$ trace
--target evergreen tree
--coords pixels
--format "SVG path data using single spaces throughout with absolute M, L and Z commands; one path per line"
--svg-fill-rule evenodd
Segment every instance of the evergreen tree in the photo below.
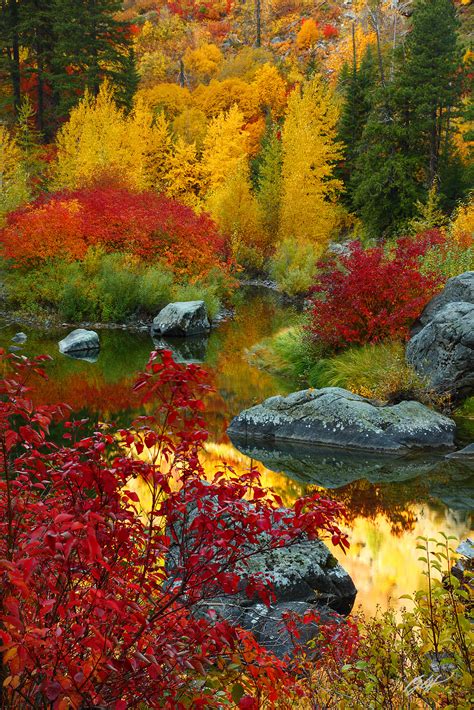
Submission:
M 54 19 L 54 32 L 56 40 L 52 80 L 53 85 L 60 97 L 60 111 L 65 113 L 77 102 L 77 98 L 87 89 L 94 95 L 98 94 L 102 81 L 107 77 L 115 90 L 117 98 L 125 105 L 130 104 L 130 96 L 136 87 L 137 77 L 127 24 L 116 19 L 116 14 L 121 8 L 121 0 L 52 0 L 51 9 Z
M 460 80 L 461 53 L 458 43 L 458 21 L 453 0 L 415 0 L 413 7 L 412 25 L 399 60 L 399 69 L 397 81 L 398 102 L 403 109 L 406 129 L 409 137 L 410 154 L 419 156 L 420 166 L 424 171 L 427 188 L 440 178 L 440 162 L 449 160 L 450 140 L 453 130 L 453 118 L 459 106 L 461 85 Z
M 459 162 L 452 147 L 453 121 L 460 101 L 460 83 L 458 78 L 460 62 L 457 40 L 457 21 L 453 0 L 415 0 L 413 5 L 412 26 L 403 47 L 399 50 L 395 75 L 392 82 L 383 81 L 374 95 L 374 106 L 363 132 L 358 148 L 350 188 L 354 204 L 371 236 L 379 238 L 403 228 L 416 212 L 417 201 L 426 202 L 429 189 L 434 183 L 438 183 L 441 197 L 450 191 L 450 200 L 455 199 L 455 183 L 459 187 Z
M 369 44 L 358 67 L 355 63 L 355 56 L 351 68 L 347 63 L 341 73 L 340 85 L 344 96 L 344 101 L 338 128 L 338 139 L 344 143 L 344 159 L 342 165 L 339 169 L 338 175 L 344 182 L 346 188 L 345 199 L 351 206 L 352 200 L 350 179 L 354 171 L 361 140 L 372 106 L 374 89 L 376 85 L 376 59 L 372 48 Z

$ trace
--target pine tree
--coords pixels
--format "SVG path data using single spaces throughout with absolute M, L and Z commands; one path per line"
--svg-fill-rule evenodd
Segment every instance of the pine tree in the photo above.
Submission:
M 420 158 L 420 167 L 425 171 L 428 188 L 440 178 L 440 162 L 449 158 L 450 139 L 453 129 L 452 121 L 460 102 L 460 70 L 462 57 L 458 43 L 458 21 L 453 0 L 415 0 L 413 6 L 412 25 L 399 60 L 399 69 L 397 83 L 397 99 L 404 112 L 405 124 L 409 139 L 409 151 Z
M 51 81 L 60 98 L 60 111 L 65 114 L 77 101 L 87 88 L 94 95 L 98 94 L 102 82 L 106 77 L 115 88 L 117 99 L 124 105 L 130 105 L 130 94 L 136 84 L 137 77 L 127 24 L 116 19 L 116 15 L 121 9 L 121 0 L 53 0 L 50 4 L 54 19 L 53 30 L 56 38 Z
M 366 49 L 358 67 L 354 56 L 352 67 L 346 64 L 341 73 L 340 84 L 344 98 L 338 129 L 338 139 L 344 143 L 344 159 L 337 173 L 344 182 L 346 190 L 345 195 L 345 201 L 352 207 L 351 185 L 350 180 L 354 171 L 363 132 L 372 108 L 374 91 L 377 85 L 376 80 L 376 59 L 371 44 Z

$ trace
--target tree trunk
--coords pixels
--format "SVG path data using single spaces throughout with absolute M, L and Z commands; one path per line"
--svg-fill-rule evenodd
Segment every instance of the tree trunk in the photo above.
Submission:
M 256 6 L 255 4 L 256 24 L 256 47 L 261 47 L 261 0 L 255 0 Z

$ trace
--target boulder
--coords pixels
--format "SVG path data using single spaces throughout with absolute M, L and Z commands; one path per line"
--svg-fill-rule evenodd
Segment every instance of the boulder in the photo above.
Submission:
M 474 303 L 462 302 L 449 303 L 436 313 L 431 321 L 407 342 L 406 357 L 408 363 L 413 366 L 418 375 L 426 379 L 428 386 L 435 392 L 441 395 L 450 395 L 454 401 L 474 394 Z
M 23 332 L 17 332 L 11 339 L 12 343 L 22 344 L 26 342 L 27 340 L 27 335 Z
M 74 330 L 58 343 L 59 351 L 64 354 L 86 353 L 93 352 L 97 352 L 100 348 L 99 335 L 94 331 L 80 328 Z
M 412 327 L 412 336 L 421 331 L 447 304 L 457 302 L 464 302 L 474 304 L 474 271 L 469 271 L 451 278 L 447 281 L 443 291 L 434 297 L 427 305 L 419 318 Z
M 204 301 L 200 300 L 199 301 L 177 302 L 169 304 L 164 308 L 160 312 L 153 321 L 151 332 L 152 337 L 159 335 L 173 337 L 184 337 L 208 333 L 211 328 Z
M 280 442 L 285 441 L 390 453 L 402 453 L 414 450 L 433 450 L 454 447 L 455 422 L 415 401 L 404 401 L 395 405 L 382 405 L 341 388 L 330 387 L 317 390 L 310 389 L 292 393 L 286 397 L 280 396 L 271 397 L 262 403 L 244 411 L 233 419 L 228 429 L 229 435 L 247 443 L 260 440 Z
M 253 633 L 263 646 L 281 657 L 293 649 L 292 639 L 284 627 L 283 614 L 287 612 L 295 612 L 302 615 L 307 611 L 317 611 L 323 619 L 333 617 L 340 620 L 351 612 L 357 592 L 352 580 L 322 540 L 303 537 L 297 541 L 272 549 L 268 532 L 262 532 L 258 543 L 248 543 L 245 548 L 245 561 L 236 562 L 234 569 L 241 579 L 236 593 L 226 593 L 214 587 L 210 593 L 197 603 L 193 610 L 194 615 L 213 618 L 211 610 L 220 617 Z M 180 544 L 173 543 L 168 552 L 166 564 L 169 576 L 166 584 L 172 587 L 180 581 L 183 565 Z M 262 603 L 258 595 L 247 590 L 249 578 L 262 580 L 270 588 L 274 596 L 270 608 Z M 185 537 L 192 543 L 194 518 L 198 511 L 197 504 L 187 508 Z M 300 625 L 305 641 L 317 637 L 317 625 Z M 183 536 L 182 524 L 174 521 L 172 539 L 181 540 Z M 218 501 L 208 496 L 207 504 L 212 506 Z M 286 512 L 291 520 L 291 511 Z

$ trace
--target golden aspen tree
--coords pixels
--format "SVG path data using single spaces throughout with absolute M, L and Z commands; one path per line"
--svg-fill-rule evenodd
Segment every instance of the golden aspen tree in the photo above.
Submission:
M 28 200 L 30 196 L 28 185 L 28 175 L 24 165 L 22 152 L 15 139 L 4 126 L 0 126 L 0 226 L 2 223 L 4 215 Z
M 246 150 L 247 140 L 247 132 L 243 129 L 244 119 L 243 114 L 236 106 L 232 106 L 227 112 L 221 112 L 210 122 L 203 146 L 202 166 L 204 186 L 208 193 L 212 192 L 223 185 L 229 175 L 232 175 L 247 158 Z
M 240 161 L 236 169 L 230 172 L 224 183 L 209 195 L 206 205 L 222 232 L 230 237 L 233 256 L 240 265 L 251 270 L 259 270 L 263 267 L 265 259 L 268 254 L 268 241 L 262 227 L 258 204 L 251 188 L 248 161 Z
M 159 190 L 164 189 L 164 178 L 166 171 L 166 162 L 171 144 L 167 123 L 161 114 L 155 117 L 145 102 L 138 101 L 132 113 L 128 116 L 116 105 L 110 86 L 105 82 L 96 98 L 87 93 L 80 103 L 71 112 L 69 120 L 60 130 L 57 137 L 57 156 L 53 169 L 53 187 L 73 189 L 90 185 L 105 180 L 137 190 L 153 188 Z
M 331 90 L 321 76 L 317 75 L 300 88 L 296 88 L 289 97 L 287 115 L 282 131 L 282 196 L 280 220 L 280 238 L 302 240 L 312 243 L 316 256 L 321 254 L 338 224 L 340 217 L 337 201 L 338 195 L 342 188 L 342 182 L 333 177 L 334 163 L 342 157 L 342 144 L 336 141 L 336 130 L 339 112 Z
M 176 135 L 181 137 L 188 143 L 194 143 L 198 151 L 201 150 L 208 126 L 208 120 L 204 112 L 194 106 L 185 110 L 176 117 L 172 123 L 172 130 Z
M 271 112 L 274 119 L 278 119 L 283 115 L 287 101 L 286 83 L 275 66 L 268 63 L 265 64 L 257 71 L 252 85 L 255 95 L 256 102 L 263 113 Z
M 187 142 L 179 136 L 171 151 L 167 161 L 166 180 L 167 184 L 166 195 L 194 208 L 199 209 L 201 202 L 199 196 L 202 183 L 201 178 L 201 167 L 196 155 L 196 146 Z
M 214 44 L 205 43 L 195 49 L 188 48 L 184 55 L 184 64 L 185 68 L 197 82 L 208 82 L 217 75 L 223 64 L 224 60 L 224 56 L 219 48 Z

